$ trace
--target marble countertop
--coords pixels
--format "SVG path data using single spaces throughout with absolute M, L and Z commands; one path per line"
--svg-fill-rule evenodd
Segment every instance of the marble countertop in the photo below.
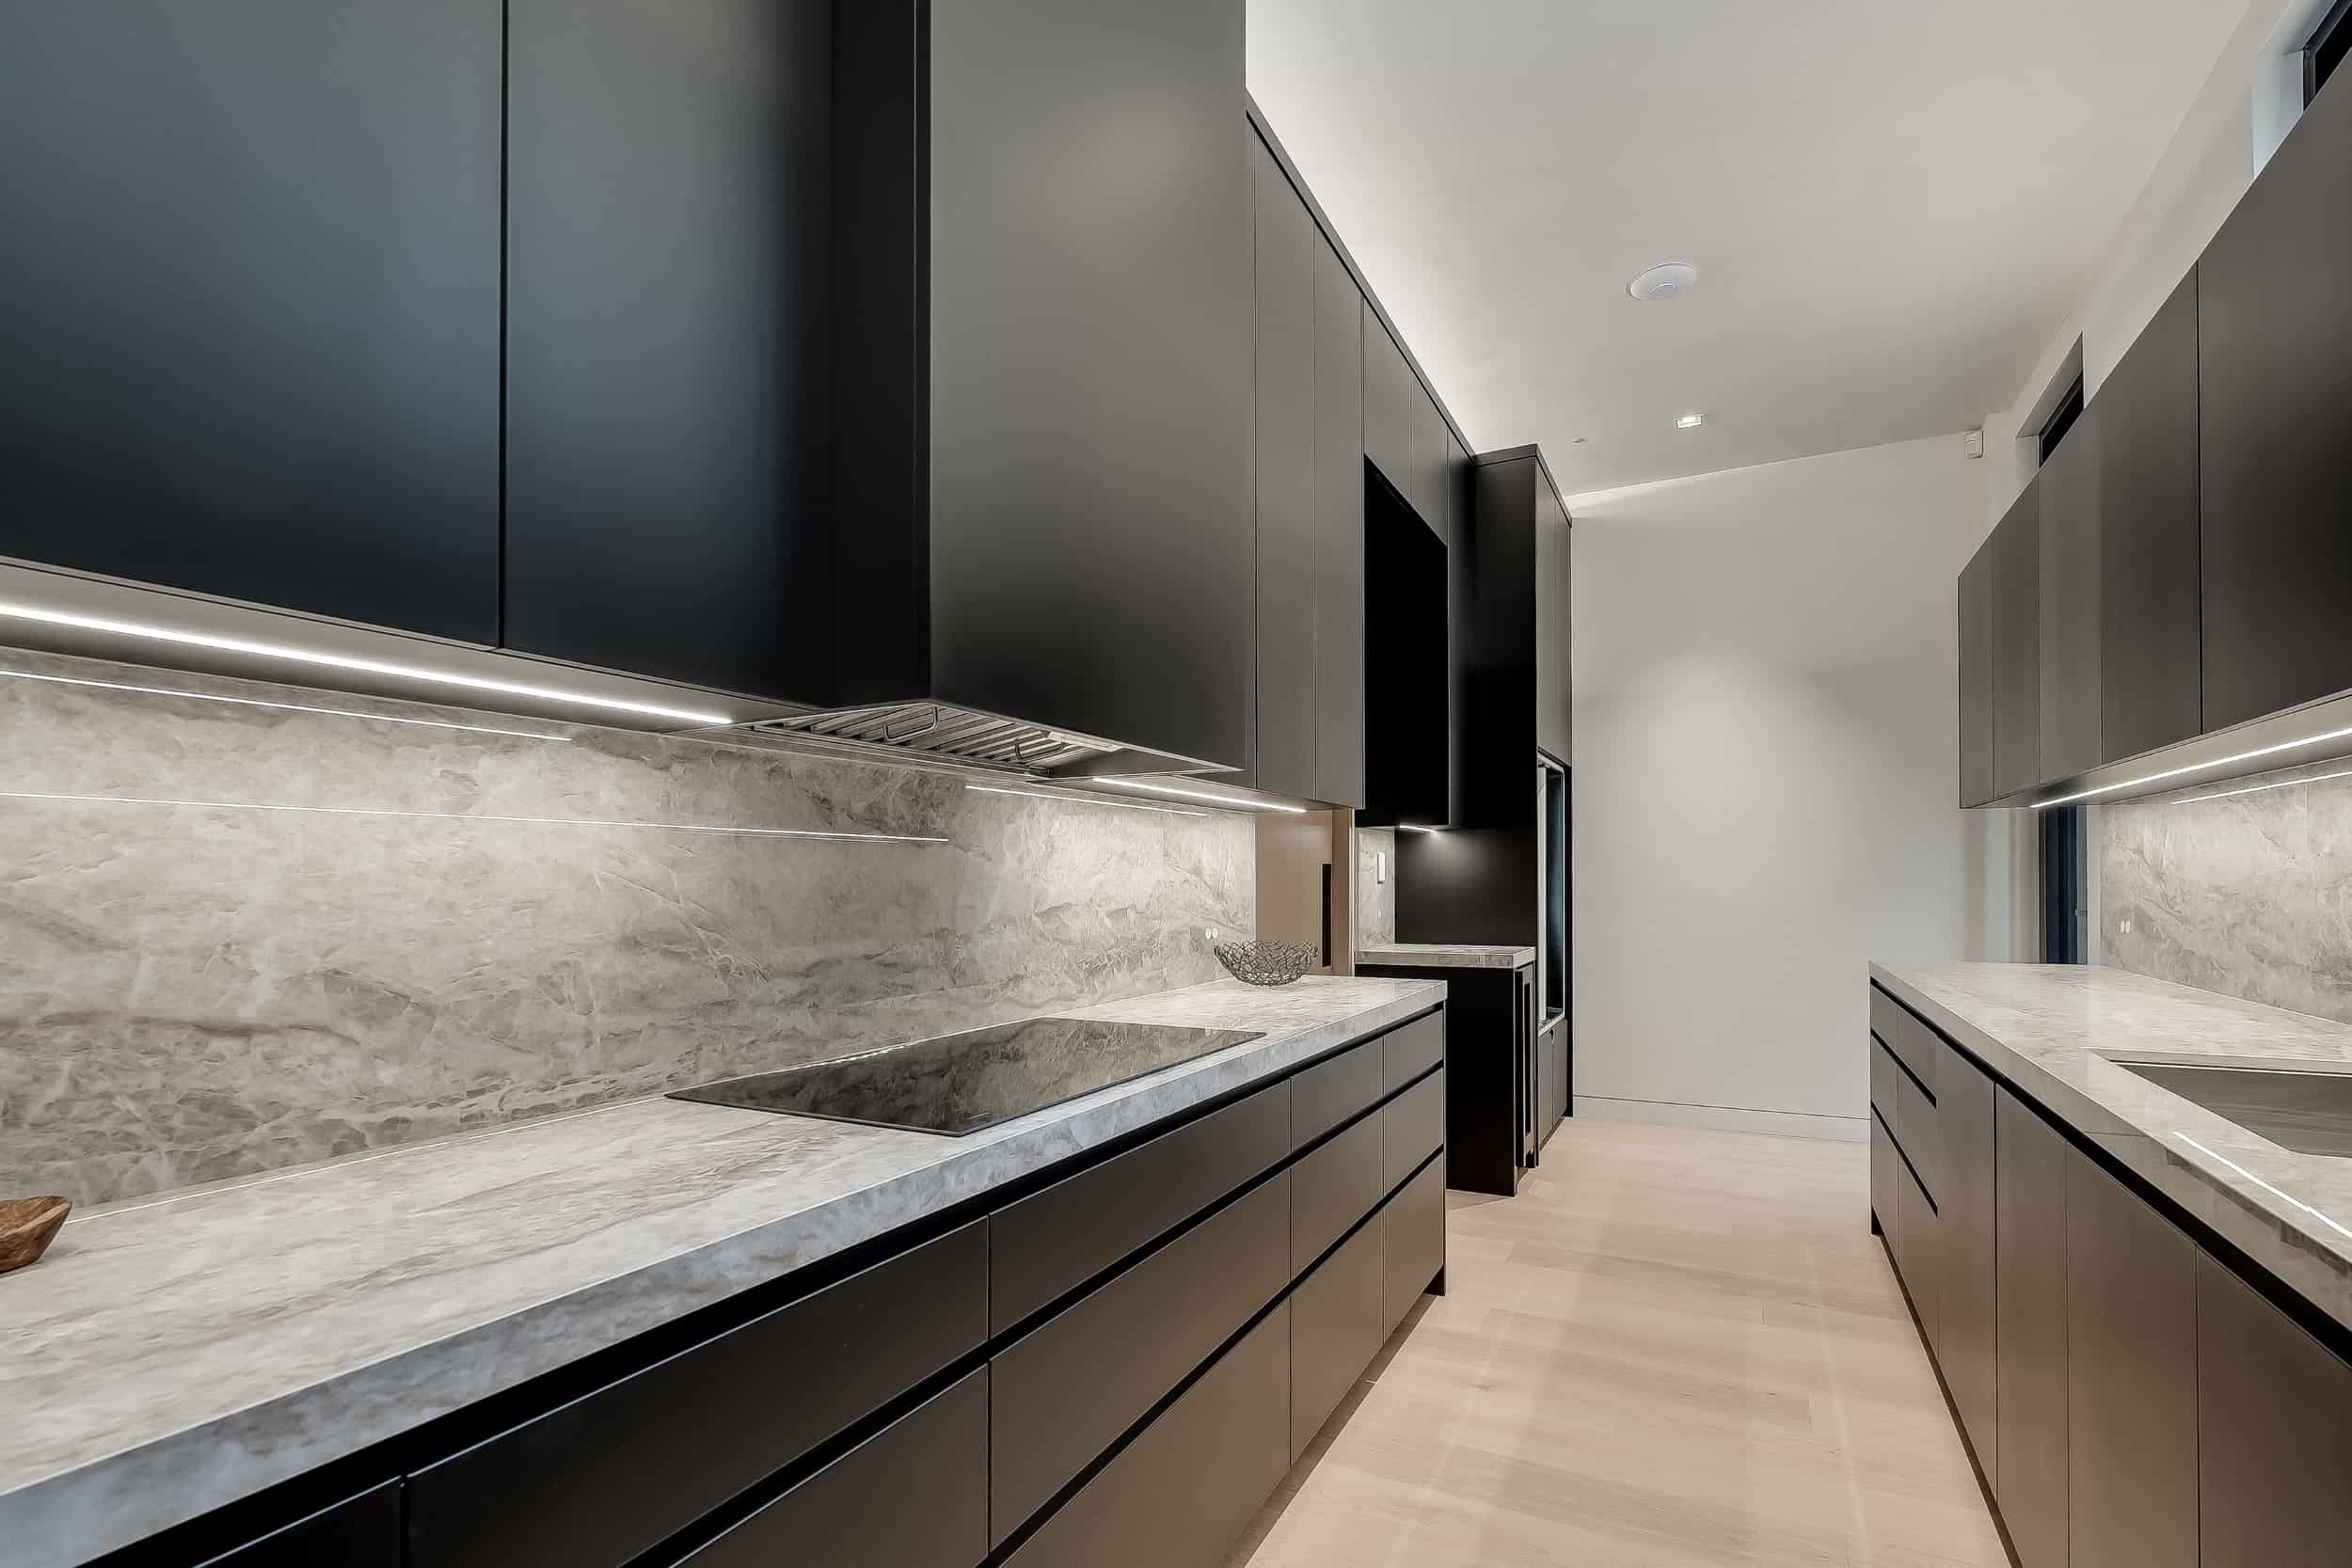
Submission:
M 1073 1012 L 1073 1016 L 1260 1031 L 1263 1037 L 959 1139 L 653 1098 L 101 1210 L 71 1219 L 43 1262 L 0 1279 L 0 1534 L 10 1568 L 67 1568 L 434 1418 L 1428 1008 L 1444 991 L 1430 981 L 1311 977 L 1276 990 L 1221 982 Z
M 1535 947 L 1485 944 L 1390 943 L 1358 948 L 1357 962 L 1391 966 L 1513 969 L 1532 964 L 1537 959 Z
M 2010 964 L 1873 965 L 1870 976 L 2014 1085 L 2347 1327 L 2352 1327 L 2352 1159 L 2293 1152 L 2117 1065 L 2114 1058 L 2203 1065 L 2277 1066 L 2292 1069 L 2352 1071 L 2352 1026 L 2122 972 L 2096 967 Z

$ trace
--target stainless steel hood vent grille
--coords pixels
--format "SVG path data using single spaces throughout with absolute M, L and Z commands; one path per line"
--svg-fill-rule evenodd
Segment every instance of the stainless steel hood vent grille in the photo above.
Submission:
M 1138 772 L 1168 770 L 1172 760 L 1181 768 L 1198 765 L 1121 749 L 1115 743 L 954 706 L 927 702 L 822 711 L 762 721 L 742 727 L 740 733 L 864 752 L 885 752 L 903 759 L 912 753 L 982 770 L 1035 778 L 1092 776 L 1115 769 Z

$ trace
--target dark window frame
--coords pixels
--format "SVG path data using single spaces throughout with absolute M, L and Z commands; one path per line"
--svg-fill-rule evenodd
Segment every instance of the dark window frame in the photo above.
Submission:
M 2352 51 L 2352 0 L 2337 0 L 2309 39 L 2302 54 L 2304 70 L 2303 103 L 2308 106 L 2343 61 L 2347 51 Z
M 2046 464 L 2085 409 L 2084 378 L 2078 372 L 2073 383 L 2044 423 L 2038 436 L 2040 464 Z
M 2081 803 L 2049 807 L 2038 813 L 2042 856 L 2042 963 L 2077 964 L 2088 962 L 2087 813 Z

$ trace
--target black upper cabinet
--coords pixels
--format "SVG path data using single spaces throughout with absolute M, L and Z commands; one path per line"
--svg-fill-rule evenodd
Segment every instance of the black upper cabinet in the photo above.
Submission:
M 487 645 L 498 632 L 501 5 L 495 0 L 223 0 L 192 8 L 135 0 L 10 5 L 0 62 L 0 445 L 10 454 L 0 488 L 0 555 Z
M 1417 376 L 1412 378 L 1410 402 L 1413 411 L 1413 438 L 1410 499 L 1425 520 L 1455 536 L 1450 518 L 1452 493 L 1450 481 L 1457 461 L 1466 461 L 1432 394 Z
M 2067 778 L 2104 762 L 2101 700 L 2103 510 L 2100 445 L 2105 408 L 2102 402 L 2084 409 L 2040 475 L 2039 572 L 2039 769 L 2037 781 Z
M 1248 762 L 1255 550 L 1248 457 L 1251 440 L 1251 153 L 1245 140 L 1244 0 L 976 0 L 949 7 L 882 0 L 835 8 L 834 264 L 837 422 L 830 533 L 835 591 L 791 596 L 784 611 L 818 619 L 837 654 L 812 700 L 834 704 L 931 698 L 1230 767 Z
M 1256 196 L 1255 242 L 1257 621 L 1255 784 L 1263 789 L 1311 798 L 1317 791 L 1318 610 L 1317 255 L 1325 245 L 1316 225 L 1271 152 L 1252 135 Z
M 2193 272 L 2163 306 L 2104 381 L 2096 398 L 2100 467 L 2099 650 L 2101 762 L 2117 761 L 2193 736 L 2201 732 L 2198 277 Z
M 1564 504 L 1548 484 L 1537 487 L 1536 547 L 1536 745 L 1564 764 L 1572 763 L 1572 751 L 1571 522 Z
M 2352 444 L 2337 435 L 2352 404 L 2352 83 L 2339 80 L 2318 95 L 2203 254 L 2197 275 L 2202 576 L 2203 728 L 2218 730 L 2352 687 Z
M 830 389 L 823 355 L 831 55 L 827 7 L 754 0 L 691 0 L 657 8 L 618 0 L 510 0 L 505 643 L 537 655 L 772 697 L 794 697 L 813 657 L 807 621 L 779 612 L 788 583 L 821 564 L 806 558 L 819 514 L 823 424 Z
M 1996 527 L 1991 542 L 1993 714 L 1993 796 L 1999 799 L 2033 787 L 2044 778 L 2040 767 L 2040 536 L 2042 478 L 2037 475 Z
M 1313 798 L 1358 807 L 1365 803 L 1365 759 L 1366 480 L 1362 457 L 1364 351 L 1362 298 L 1353 277 L 1329 242 L 1318 237 L 1315 282 L 1315 354 L 1316 744 Z
M 1994 764 L 1993 585 L 1994 546 L 1988 538 L 1962 572 L 1958 581 L 1958 653 L 1959 800 L 1965 808 L 1983 804 L 1994 798 Z
M 1382 476 L 1367 473 L 1364 508 L 1365 574 L 1364 681 L 1367 691 L 1380 692 L 1380 716 L 1365 724 L 1363 825 L 1442 826 L 1452 816 L 1449 712 L 1452 705 L 1448 545 Z

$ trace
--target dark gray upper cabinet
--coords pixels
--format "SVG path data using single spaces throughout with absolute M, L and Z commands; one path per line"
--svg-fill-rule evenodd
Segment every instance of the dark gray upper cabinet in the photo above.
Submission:
M 789 584 L 817 575 L 829 378 L 824 356 L 831 50 L 826 8 L 744 0 L 692 0 L 656 8 L 622 0 L 512 0 L 509 10 L 505 644 L 566 660 L 773 697 L 797 697 L 819 655 L 807 619 L 780 612 Z
M 1536 745 L 1565 764 L 1572 763 L 1573 717 L 1571 610 L 1571 562 L 1572 523 L 1565 507 L 1549 485 L 1538 486 L 1536 528 L 1537 580 L 1536 638 Z
M 2101 597 L 2102 520 L 2100 444 L 2104 408 L 2095 403 L 2082 413 L 2040 474 L 2039 574 L 2039 770 L 2036 782 L 2065 778 L 2098 766 L 2103 760 L 2101 697 L 2102 604 Z
M 1414 468 L 1418 407 L 1423 394 L 1406 358 L 1368 300 L 1363 310 L 1364 371 L 1363 454 L 1432 528 L 1443 529 L 1444 517 L 1422 512 L 1421 486 L 1416 484 Z
M 788 598 L 783 612 L 815 617 L 835 656 L 814 700 L 834 705 L 930 697 L 1206 762 L 1241 766 L 1249 760 L 1253 633 L 1251 152 L 1245 142 L 1244 0 L 978 0 L 948 7 L 883 0 L 834 9 L 834 309 L 836 406 L 829 592 Z
M 1461 451 L 1428 388 L 1415 376 L 1411 383 L 1411 404 L 1413 411 L 1412 483 L 1408 498 L 1432 526 L 1447 527 L 1452 498 L 1451 482 Z
M 1363 458 L 1363 299 L 1351 273 L 1328 241 L 1318 237 L 1316 248 L 1314 366 L 1316 593 L 1314 602 L 1317 689 L 1313 799 L 1359 807 L 1365 803 L 1365 482 Z
M 497 0 L 225 0 L 191 8 L 132 0 L 10 5 L 0 67 L 0 331 L 9 364 L 0 382 L 0 444 L 9 455 L 0 499 L 0 555 L 487 645 L 498 633 L 501 27 Z
M 1317 605 L 1317 262 L 1324 242 L 1313 219 L 1271 152 L 1252 135 L 1256 197 L 1255 267 L 1257 575 L 1256 747 L 1253 779 L 1260 788 L 1310 798 L 1316 793 L 1319 650 Z
M 2021 1568 L 2068 1568 L 2070 1379 L 2068 1346 L 2068 1147 L 2061 1134 L 2005 1088 L 1995 1090 L 1995 1457 L 1986 1467 Z
M 2337 436 L 2352 403 L 2352 231 L 2343 217 L 2352 207 L 2352 81 L 2339 80 L 2318 94 L 2205 251 L 2198 267 L 2197 309 L 2204 730 L 2218 730 L 2352 687 L 2352 444 Z
M 2352 1368 L 2209 1257 L 2200 1256 L 2197 1271 L 2197 1389 L 2200 1568 L 2334 1568 L 2344 1562 L 2352 1534 L 2352 1493 L 2344 1485 L 2344 1457 L 2352 1451 Z
M 1993 590 L 1994 546 L 1988 538 L 1962 572 L 1958 581 L 1958 655 L 1959 797 L 1962 806 L 1982 805 L 1994 798 L 1994 732 Z
M 2040 567 L 2041 477 L 2037 475 L 1994 530 L 1992 544 L 1993 796 L 2001 799 L 2042 783 L 2040 707 Z
M 2118 761 L 2198 735 L 2202 727 L 2200 600 L 2198 281 L 2194 272 L 2180 285 L 2102 383 L 2092 408 L 2099 417 L 2099 622 L 2100 761 Z
M 2198 1341 L 2196 1250 L 2163 1216 L 2075 1148 L 2069 1148 L 2066 1196 L 2069 1405 L 2069 1560 L 2072 1568 L 2197 1568 L 2199 1456 L 2197 1426 Z

